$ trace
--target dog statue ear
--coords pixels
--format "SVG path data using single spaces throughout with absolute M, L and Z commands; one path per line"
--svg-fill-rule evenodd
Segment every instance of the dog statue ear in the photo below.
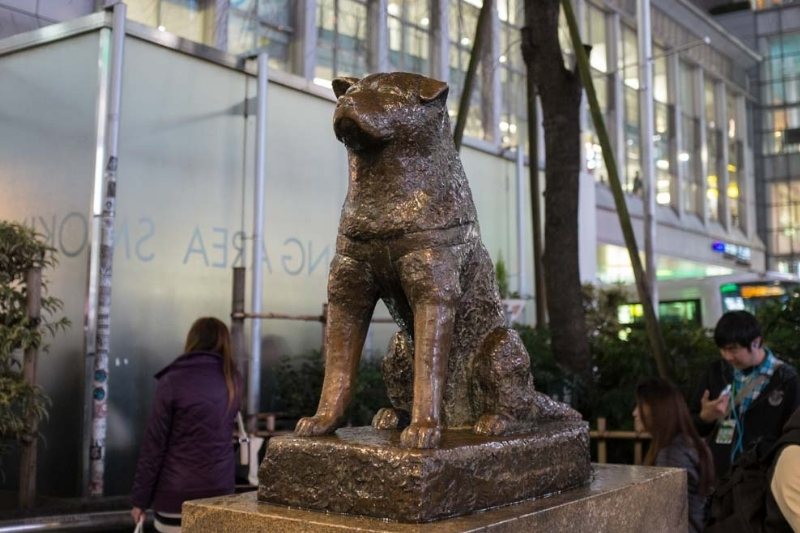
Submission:
M 332 87 L 335 94 L 337 98 L 341 97 L 350 87 L 359 81 L 359 79 L 351 77 L 340 77 L 332 80 Z
M 437 80 L 425 78 L 420 82 L 419 92 L 420 100 L 424 105 L 435 101 L 445 104 L 449 90 L 448 84 Z

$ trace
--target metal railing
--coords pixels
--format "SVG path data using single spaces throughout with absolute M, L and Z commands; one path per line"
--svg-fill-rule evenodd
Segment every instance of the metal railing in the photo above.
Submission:
M 312 322 L 318 322 L 322 324 L 321 339 L 321 350 L 324 358 L 326 329 L 328 320 L 328 304 L 323 302 L 321 314 L 317 315 L 279 313 L 269 312 L 249 312 L 245 310 L 245 269 L 241 267 L 233 267 L 231 327 L 231 338 L 234 357 L 241 369 L 245 362 L 250 363 L 245 367 L 249 370 L 255 363 L 245 356 L 245 334 L 244 323 L 245 319 L 258 320 L 271 319 Z M 260 394 L 260 384 L 258 380 L 252 380 L 247 371 L 242 374 L 248 377 L 246 381 L 247 397 Z M 249 432 L 255 434 L 257 430 L 257 419 L 254 413 L 246 412 L 246 424 Z M 371 324 L 390 324 L 396 322 L 391 317 L 372 317 Z M 260 361 L 260 353 L 252 356 Z
M 51 516 L 34 517 L 15 520 L 0 521 L 0 533 L 25 533 L 45 531 L 54 532 L 66 532 L 70 531 L 83 532 L 98 531 L 96 532 L 126 531 L 134 528 L 129 509 L 113 511 L 88 512 Z M 150 520 L 147 524 L 153 524 Z

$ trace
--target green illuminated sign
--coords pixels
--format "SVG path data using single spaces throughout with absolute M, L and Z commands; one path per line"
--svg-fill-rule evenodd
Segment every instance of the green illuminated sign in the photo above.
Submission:
M 720 288 L 721 293 L 733 293 L 738 292 L 739 289 L 739 285 L 735 283 L 726 283 L 728 284 L 721 285 Z

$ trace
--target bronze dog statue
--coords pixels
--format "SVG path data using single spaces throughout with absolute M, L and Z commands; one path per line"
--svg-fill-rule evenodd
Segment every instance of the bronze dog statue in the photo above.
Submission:
M 438 447 L 443 428 L 471 426 L 477 434 L 496 435 L 528 430 L 540 419 L 580 419 L 580 414 L 534 390 L 529 357 L 516 331 L 505 327 L 492 262 L 480 238 L 477 217 L 468 183 L 452 139 L 446 103 L 448 85 L 414 73 L 372 74 L 362 79 L 338 78 L 332 82 L 338 101 L 334 115 L 334 132 L 348 149 L 349 186 L 341 217 L 335 255 L 329 271 L 325 378 L 316 415 L 299 420 L 295 432 L 299 437 L 331 433 L 340 425 L 351 398 L 363 344 L 377 299 L 382 298 L 401 330 L 395 334 L 383 363 L 384 376 L 392 407 L 379 410 L 372 425 L 383 430 L 406 426 L 400 437 L 402 446 L 416 448 Z

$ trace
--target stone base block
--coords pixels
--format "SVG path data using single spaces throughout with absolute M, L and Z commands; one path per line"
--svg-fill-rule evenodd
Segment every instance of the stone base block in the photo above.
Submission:
M 611 465 L 595 465 L 595 473 L 589 485 L 554 495 L 499 508 L 422 525 L 393 522 L 373 518 L 308 511 L 259 502 L 254 492 L 231 496 L 184 503 L 182 529 L 183 533 L 245 533 L 268 532 L 293 533 L 344 533 L 349 531 L 363 533 L 461 533 L 480 531 L 495 533 L 518 533 L 524 531 L 585 533 L 656 533 L 687 532 L 688 526 L 686 472 L 676 469 Z
M 501 437 L 485 437 L 474 435 L 469 429 L 445 431 L 440 448 L 425 450 L 402 448 L 399 443 L 400 431 L 377 430 L 369 427 L 339 429 L 334 435 L 312 438 L 289 436 L 274 438 L 269 443 L 266 457 L 259 470 L 258 500 L 293 507 L 383 518 L 406 522 L 426 522 L 508 504 L 577 487 L 589 482 L 590 468 L 588 425 L 582 421 L 542 423 L 530 434 Z

